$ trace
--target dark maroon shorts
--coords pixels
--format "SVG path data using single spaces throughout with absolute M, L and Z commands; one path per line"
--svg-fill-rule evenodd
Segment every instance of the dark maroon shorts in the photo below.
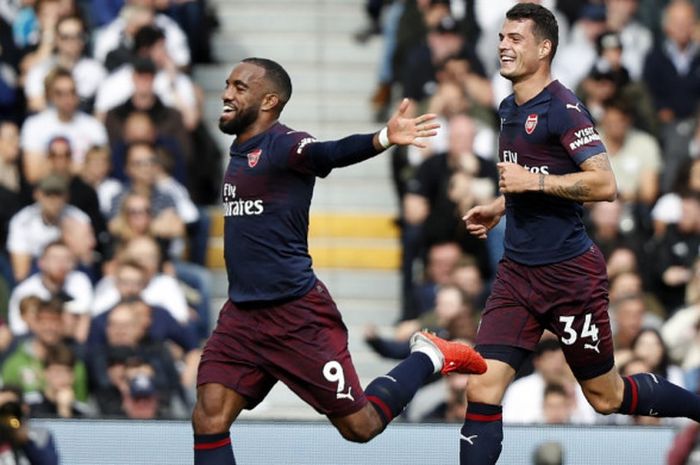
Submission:
M 541 266 L 526 266 L 504 258 L 500 262 L 490 296 L 483 312 L 476 340 L 477 346 L 487 358 L 491 358 L 489 351 L 496 353 L 504 346 L 516 347 L 530 351 L 534 349 L 545 329 L 549 329 L 559 338 L 566 358 L 575 375 L 580 379 L 589 379 L 607 372 L 613 367 L 613 345 L 608 312 L 608 282 L 605 262 L 601 252 L 595 245 L 575 258 L 558 263 Z
M 349 353 L 347 329 L 333 300 L 322 282 L 318 282 L 305 296 L 285 303 L 257 308 L 241 308 L 229 300 L 223 306 L 215 329 L 205 346 L 199 367 L 197 384 L 216 383 L 229 387 L 247 399 L 247 408 L 252 409 L 264 398 L 279 379 L 320 413 L 332 417 L 344 416 L 360 410 L 367 402 Z

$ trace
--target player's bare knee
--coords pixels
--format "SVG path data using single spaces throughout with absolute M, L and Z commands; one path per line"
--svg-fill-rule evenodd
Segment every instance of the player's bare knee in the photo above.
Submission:
M 590 404 L 597 413 L 604 415 L 609 415 L 618 411 L 621 404 L 622 399 L 615 395 L 615 393 L 587 393 L 587 398 Z
M 221 408 L 207 408 L 207 403 L 198 400 L 196 403 L 192 413 L 192 423 L 193 429 L 196 434 L 212 434 L 230 430 L 230 426 L 229 418 Z

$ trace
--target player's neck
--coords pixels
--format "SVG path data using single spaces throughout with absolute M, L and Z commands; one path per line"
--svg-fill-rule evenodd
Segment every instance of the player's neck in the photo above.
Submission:
M 236 142 L 238 145 L 242 144 L 256 136 L 266 131 L 275 124 L 279 121 L 275 118 L 271 120 L 266 119 L 264 120 L 258 120 L 251 125 L 244 131 L 241 134 L 237 135 Z
M 547 72 L 538 72 L 524 79 L 513 83 L 513 90 L 515 97 L 515 101 L 517 105 L 523 105 L 536 96 L 548 85 L 553 81 L 551 73 Z

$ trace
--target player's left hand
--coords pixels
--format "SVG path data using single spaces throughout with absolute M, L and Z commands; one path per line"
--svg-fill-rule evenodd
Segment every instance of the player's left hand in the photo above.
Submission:
M 397 110 L 387 122 L 388 136 L 389 141 L 393 144 L 400 145 L 412 145 L 420 148 L 424 148 L 428 145 L 419 139 L 435 136 L 440 125 L 434 121 L 438 116 L 435 114 L 424 114 L 417 117 L 412 117 L 414 104 L 408 98 L 404 98 L 401 102 Z
M 514 163 L 506 162 L 499 162 L 497 166 L 499 173 L 499 189 L 502 194 L 522 193 L 528 191 L 534 190 L 538 188 L 538 175 L 531 172 L 522 166 Z

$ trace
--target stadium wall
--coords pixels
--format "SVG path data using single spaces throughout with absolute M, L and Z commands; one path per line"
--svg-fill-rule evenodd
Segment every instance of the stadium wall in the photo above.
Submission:
M 458 463 L 459 424 L 394 424 L 370 443 L 361 445 L 345 442 L 331 426 L 324 422 L 244 422 L 236 423 L 232 430 L 232 440 L 237 461 L 241 465 L 283 464 L 288 465 L 445 465 Z M 180 421 L 32 420 L 33 424 L 47 427 L 55 434 L 63 465 L 191 465 L 193 456 L 190 423 Z M 542 442 L 557 441 L 563 445 L 566 465 L 614 464 L 619 465 L 663 465 L 675 431 L 672 427 L 629 427 L 609 426 L 582 427 L 567 426 L 506 426 L 503 453 L 498 465 L 529 465 L 534 449 Z

